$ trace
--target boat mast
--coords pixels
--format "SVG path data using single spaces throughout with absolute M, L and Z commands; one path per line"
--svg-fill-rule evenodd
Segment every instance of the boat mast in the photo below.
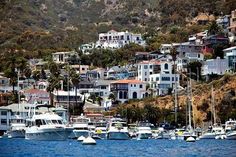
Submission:
M 19 80 L 20 70 L 17 70 L 17 81 L 18 95 L 18 113 L 20 117 L 20 91 Z
M 215 108 L 214 95 L 214 91 L 213 86 L 212 84 L 211 93 L 211 99 L 212 97 L 211 102 L 211 112 L 213 115 L 213 121 L 210 122 L 212 123 L 213 122 L 212 126 L 216 124 L 216 117 Z
M 192 96 L 191 91 L 192 93 L 191 88 L 191 78 L 190 78 L 188 86 L 188 100 L 189 98 L 188 107 L 188 113 L 189 125 L 189 129 L 192 130 L 191 119 L 191 114 L 192 100 Z

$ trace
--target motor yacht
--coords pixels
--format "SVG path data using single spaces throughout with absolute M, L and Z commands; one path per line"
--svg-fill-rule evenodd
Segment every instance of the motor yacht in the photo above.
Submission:
M 229 119 L 231 120 L 227 121 L 226 121 L 225 125 L 226 139 L 232 140 L 236 140 L 236 120 Z
M 51 107 L 53 107 L 54 106 L 44 105 L 40 105 L 36 107 L 35 107 L 33 116 L 30 118 L 26 120 L 26 124 L 25 139 L 32 140 L 66 140 L 71 133 L 72 131 L 72 129 L 65 126 L 65 124 L 63 124 L 63 119 L 59 116 L 53 112 L 49 111 L 50 106 Z M 38 115 L 35 114 L 35 109 L 39 108 L 40 107 L 47 107 L 48 109 L 48 111 L 45 112 Z
M 72 125 L 73 129 L 74 137 L 71 138 L 79 138 L 81 136 L 88 137 L 90 133 L 89 129 L 88 124 L 90 121 L 90 119 L 84 116 L 83 117 L 83 113 L 82 115 L 78 117 L 72 118 Z
M 152 138 L 152 133 L 150 125 L 150 123 L 139 123 L 137 129 L 137 139 L 148 139 Z
M 24 119 L 20 116 L 19 115 L 15 115 L 11 120 L 10 130 L 7 133 L 7 134 L 9 138 L 25 138 L 25 119 Z
M 225 134 L 225 132 L 223 128 L 224 127 L 218 126 L 213 126 L 213 127 L 209 129 L 198 138 L 203 139 L 214 139 L 217 137 L 215 136 L 220 136 Z
M 108 129 L 107 134 L 107 139 L 114 140 L 126 140 L 130 139 L 129 133 L 128 130 L 126 121 L 123 120 L 119 118 L 112 118 L 108 124 L 107 131 Z

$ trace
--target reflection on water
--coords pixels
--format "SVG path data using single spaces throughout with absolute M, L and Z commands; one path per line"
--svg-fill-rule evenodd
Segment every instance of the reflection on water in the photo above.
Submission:
M 126 140 L 122 141 L 104 140 L 97 140 L 97 145 L 82 145 L 81 143 L 74 140 L 60 141 L 33 141 L 21 139 L 0 139 L 0 156 L 4 157 L 7 156 L 57 156 L 86 156 L 90 157 L 92 156 L 101 157 L 106 156 L 110 157 L 127 156 L 131 156 L 135 157 L 140 156 L 144 157 L 147 156 L 184 156 L 220 156 L 218 157 L 227 156 L 235 156 L 236 152 L 236 141 L 230 140 L 201 140 L 194 143 L 188 143 L 184 141 L 172 140 Z

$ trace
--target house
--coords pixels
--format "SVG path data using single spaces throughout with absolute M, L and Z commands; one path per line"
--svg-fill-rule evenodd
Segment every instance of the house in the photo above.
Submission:
M 224 58 L 227 59 L 228 63 L 229 70 L 230 69 L 231 69 L 235 71 L 236 69 L 236 46 L 232 47 L 222 50 L 224 51 Z
M 203 45 L 198 45 L 194 43 L 186 42 L 182 43 L 180 43 L 180 44 L 176 50 L 178 52 L 178 56 L 181 57 L 186 57 L 186 53 L 201 53 L 201 51 L 203 47 Z
M 210 59 L 205 61 L 203 65 L 202 71 L 202 75 L 209 75 L 211 74 L 224 75 L 227 70 L 229 70 L 228 64 L 228 60 L 226 59 L 220 59 L 220 57 L 215 58 L 217 59 Z
M 204 38 L 203 37 L 203 42 L 204 46 L 207 46 L 209 48 L 213 48 L 214 46 L 221 45 L 227 45 L 229 44 L 229 40 L 228 37 L 221 35 L 212 35 L 208 36 Z
M 230 25 L 228 28 L 229 32 L 229 39 L 231 43 L 235 43 L 236 41 L 236 9 L 231 12 Z
M 79 57 L 77 52 L 73 51 L 69 51 L 67 52 L 57 52 L 52 54 L 53 61 L 57 63 L 63 64 L 68 63 L 71 58 L 76 59 L 80 58 Z
M 127 44 L 133 43 L 138 44 L 142 46 L 145 46 L 145 42 L 142 38 L 141 34 L 134 34 L 127 31 L 125 32 L 118 32 L 114 30 L 111 30 L 106 33 L 100 33 L 99 35 L 99 39 L 96 43 L 96 48 L 113 49 L 115 49 L 123 47 Z
M 10 129 L 10 124 L 11 114 L 11 110 L 4 107 L 0 107 L 0 135 L 1 137 L 4 133 L 5 132 Z
M 185 56 L 179 57 L 177 59 L 177 71 L 186 72 L 187 72 L 187 67 L 188 63 L 196 61 L 202 62 L 204 59 L 204 55 L 201 53 L 185 53 Z
M 145 81 L 145 82 L 149 81 L 149 76 L 153 74 L 159 73 L 161 69 L 160 65 L 160 61 L 155 60 L 151 60 L 149 61 L 143 61 L 139 63 L 138 64 L 138 75 L 137 79 L 141 81 Z
M 27 89 L 22 91 L 22 93 L 25 97 L 27 102 L 31 104 L 35 103 L 36 101 L 39 104 L 43 104 L 45 103 L 50 104 L 50 98 L 49 93 L 45 90 L 44 90 L 33 88 L 29 89 Z
M 4 106 L 9 104 L 10 102 L 11 104 L 11 100 L 10 99 L 12 95 L 12 93 L 4 93 L 0 92 L 0 106 Z
M 214 15 L 210 15 L 206 13 L 199 13 L 198 16 L 195 17 L 192 21 L 193 24 L 204 25 L 208 24 L 210 22 L 215 20 L 215 19 Z
M 142 81 L 138 80 L 129 80 L 126 79 L 122 80 L 118 80 L 111 83 L 111 92 L 114 93 L 115 96 L 117 100 L 123 103 L 130 99 L 140 99 L 144 98 L 149 95 L 148 94 L 146 91 L 146 83 Z
M 216 22 L 224 31 L 226 34 L 228 32 L 228 28 L 230 25 L 230 15 L 226 15 L 218 17 L 218 20 L 217 18 Z
M 6 77 L 0 75 L 0 92 L 7 92 L 7 90 L 10 85 L 10 79 Z
M 91 50 L 95 48 L 95 44 L 93 43 L 89 43 L 87 44 L 82 44 L 79 48 L 80 52 L 81 50 L 83 54 L 89 54 Z
M 149 56 L 150 58 L 149 53 L 150 52 L 136 52 L 135 55 L 135 62 L 137 62 L 145 60 L 149 60 Z
M 77 64 L 75 65 L 70 65 L 72 69 L 75 69 L 76 71 L 76 73 L 82 74 L 86 74 L 89 70 L 89 65 L 81 65 Z
M 77 94 L 76 94 L 75 90 L 68 91 L 58 90 L 59 91 L 54 91 L 53 94 L 53 98 L 54 106 L 59 107 L 68 108 L 68 105 L 76 105 L 76 101 L 77 103 L 77 105 L 83 104 L 84 102 L 85 96 L 81 94 L 78 91 Z
M 171 53 L 172 45 L 173 44 L 161 44 L 160 48 L 160 52 L 163 54 L 167 54 Z
M 109 96 L 110 94 L 110 85 L 113 81 L 114 83 L 114 80 L 96 80 L 94 86 L 95 84 L 94 91 L 95 95 L 105 98 Z
M 179 86 L 179 74 L 173 74 L 172 72 L 173 68 L 172 70 L 173 63 L 167 62 L 160 62 L 159 65 L 160 65 L 160 69 L 158 73 L 151 74 L 149 77 L 150 90 L 151 88 L 153 92 L 152 94 L 155 95 L 164 95 L 168 93 L 170 89 L 173 89 L 176 81 L 177 87 Z
M 129 77 L 129 73 L 126 67 L 116 66 L 114 66 L 110 68 L 107 72 L 107 76 L 108 80 L 109 78 L 118 79 L 124 79 Z

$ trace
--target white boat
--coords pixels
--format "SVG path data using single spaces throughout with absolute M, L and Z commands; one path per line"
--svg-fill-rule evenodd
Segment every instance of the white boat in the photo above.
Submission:
M 212 127 L 212 128 L 207 130 L 207 132 L 203 133 L 204 134 L 199 137 L 201 139 L 215 139 L 217 135 L 218 136 L 225 135 L 225 131 L 224 131 L 223 127 L 219 126 L 214 126 L 216 127 Z
M 107 139 L 114 140 L 126 140 L 130 139 L 128 130 L 127 123 L 121 119 L 119 118 L 112 118 L 110 122 L 108 123 L 107 134 Z
M 225 123 L 226 138 L 226 139 L 231 140 L 236 140 L 236 120 L 233 120 L 231 119 Z
M 152 131 L 149 123 L 139 123 L 137 129 L 137 139 L 148 139 L 152 138 Z
M 38 115 L 34 114 L 32 117 L 32 118 L 26 120 L 26 124 L 25 139 L 32 140 L 66 140 L 71 133 L 72 131 L 72 129 L 65 126 L 65 124 L 63 124 L 63 120 L 61 117 L 54 113 L 49 111 L 49 107 L 53 107 L 52 106 L 44 105 L 40 105 L 35 108 L 44 107 L 48 107 L 48 111 L 44 113 Z
M 73 123 L 72 124 L 73 129 L 74 137 L 71 138 L 77 138 L 81 136 L 88 137 L 90 133 L 89 129 L 88 124 L 90 121 L 90 119 L 85 117 L 85 116 L 82 115 L 78 117 L 72 119 Z
M 8 133 L 7 131 L 8 137 L 13 138 L 25 138 L 25 127 L 26 129 L 25 122 L 25 118 L 24 120 L 21 116 L 17 115 L 15 117 L 11 119 L 10 131 L 9 129 Z

